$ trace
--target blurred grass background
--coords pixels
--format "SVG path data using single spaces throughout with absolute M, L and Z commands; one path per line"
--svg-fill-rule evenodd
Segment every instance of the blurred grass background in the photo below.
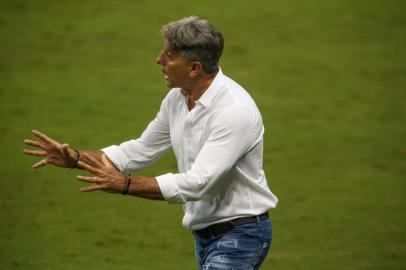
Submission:
M 264 166 L 271 189 L 280 199 L 279 207 L 271 212 L 274 225 L 273 247 L 261 269 L 382 269 L 393 270 L 406 268 L 406 183 L 406 108 L 406 72 L 405 63 L 406 27 L 405 4 L 402 0 L 256 1 L 128 1 L 45 1 L 1 0 L 0 5 L 0 148 L 2 155 L 0 162 L 0 269 L 196 269 L 192 235 L 181 226 L 182 211 L 180 206 L 103 193 L 79 193 L 80 184 L 75 179 L 77 171 L 49 167 L 34 171 L 29 167 L 37 159 L 23 156 L 23 139 L 29 137 L 31 129 L 38 129 L 79 149 L 96 149 L 137 137 L 154 117 L 167 90 L 155 59 L 162 47 L 159 31 L 163 24 L 193 14 L 209 19 L 225 35 L 225 49 L 221 63 L 224 72 L 247 88 L 261 109 L 266 129 Z M 170 153 L 142 174 L 156 175 L 176 170 L 176 162 Z

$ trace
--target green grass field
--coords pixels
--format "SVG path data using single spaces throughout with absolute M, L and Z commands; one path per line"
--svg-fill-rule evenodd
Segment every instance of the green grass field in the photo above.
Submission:
M 182 210 L 180 206 L 104 193 L 79 193 L 80 183 L 74 179 L 78 171 L 48 167 L 32 171 L 31 166 L 37 159 L 22 155 L 23 139 L 30 137 L 31 129 L 38 129 L 79 149 L 96 149 L 137 137 L 154 117 L 167 90 L 155 59 L 162 47 L 159 31 L 163 24 L 193 14 L 209 19 L 225 35 L 225 49 L 221 64 L 223 71 L 248 89 L 261 109 L 266 129 L 264 166 L 271 189 L 280 199 L 279 207 L 271 212 L 274 226 L 274 237 L 272 249 L 262 268 L 278 270 L 359 270 L 370 269 L 397 270 L 406 269 L 406 35 L 406 5 L 402 0 L 256 1 L 95 1 L 43 1 L 2 0 L 0 4 L 0 148 L 2 155 L 0 162 L 0 269 L 196 269 L 191 233 L 181 227 Z M 170 152 L 154 166 L 140 173 L 148 175 L 176 172 L 176 162 Z

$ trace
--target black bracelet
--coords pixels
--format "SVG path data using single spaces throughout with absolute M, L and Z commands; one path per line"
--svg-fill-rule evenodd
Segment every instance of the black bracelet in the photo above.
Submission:
M 123 188 L 121 192 L 121 194 L 126 195 L 128 194 L 129 188 L 131 184 L 131 176 L 130 174 L 126 177 L 125 178 Z
M 78 150 L 74 149 L 73 149 L 77 154 L 77 158 L 76 158 L 72 167 L 70 168 L 72 169 L 77 168 L 79 160 L 80 160 L 80 152 Z

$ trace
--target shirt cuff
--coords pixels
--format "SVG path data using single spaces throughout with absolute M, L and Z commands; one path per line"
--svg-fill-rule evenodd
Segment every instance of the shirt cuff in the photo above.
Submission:
M 173 173 L 169 173 L 159 176 L 157 176 L 156 179 L 158 183 L 161 192 L 163 196 L 167 202 L 173 204 L 177 204 L 184 203 L 183 199 L 180 195 L 178 191 L 178 187 L 176 182 L 176 178 Z
M 105 153 L 111 162 L 113 162 L 116 167 L 117 168 L 122 172 L 124 172 L 126 168 L 129 161 L 128 157 L 127 156 L 118 146 L 114 145 L 101 149 L 101 151 Z

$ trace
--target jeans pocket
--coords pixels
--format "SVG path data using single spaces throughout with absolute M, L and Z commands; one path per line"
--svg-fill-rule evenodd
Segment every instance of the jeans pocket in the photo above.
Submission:
M 272 225 L 270 221 L 271 220 L 265 219 L 267 220 L 263 220 L 259 223 L 254 222 L 245 224 L 237 225 L 233 228 L 232 233 L 238 235 L 245 235 L 250 238 L 255 237 L 253 238 L 257 237 L 261 239 L 271 240 L 272 238 Z

